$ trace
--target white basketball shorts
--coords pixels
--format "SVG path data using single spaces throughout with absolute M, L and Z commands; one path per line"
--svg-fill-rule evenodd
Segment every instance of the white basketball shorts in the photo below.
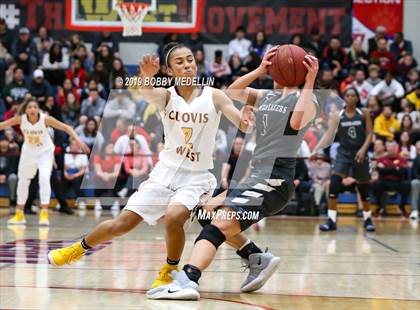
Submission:
M 155 225 L 159 219 L 164 215 L 169 204 L 174 203 L 178 203 L 184 205 L 188 210 L 192 210 L 198 203 L 210 199 L 217 184 L 215 177 L 209 171 L 191 171 L 169 168 L 159 161 L 150 174 L 149 179 L 140 184 L 139 189 L 130 197 L 124 210 L 129 210 L 138 214 L 150 225 Z

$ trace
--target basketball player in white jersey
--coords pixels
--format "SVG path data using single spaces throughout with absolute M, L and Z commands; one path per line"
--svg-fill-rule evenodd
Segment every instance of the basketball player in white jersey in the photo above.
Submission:
M 248 126 L 247 120 L 241 120 L 240 112 L 235 108 L 231 100 L 220 90 L 209 87 L 197 87 L 193 85 L 168 88 L 154 88 L 150 86 L 142 86 L 147 102 L 156 105 L 162 117 L 166 145 L 159 155 L 159 161 L 149 177 L 129 199 L 126 206 L 117 218 L 102 222 L 82 240 L 68 247 L 54 250 L 48 253 L 49 262 L 57 267 L 77 261 L 92 247 L 127 233 L 144 221 L 152 226 L 160 218 L 165 215 L 167 254 L 167 262 L 153 285 L 154 287 L 172 282 L 170 272 L 176 269 L 183 250 L 185 241 L 184 224 L 190 217 L 191 210 L 200 202 L 200 198 L 205 195 L 211 196 L 216 184 L 215 178 L 208 170 L 213 167 L 212 155 L 221 112 L 234 124 L 244 131 Z M 166 54 L 167 72 L 169 76 L 194 78 L 197 74 L 197 67 L 192 51 L 181 44 L 169 44 L 165 50 Z M 140 71 L 142 79 L 154 77 L 160 69 L 158 56 L 144 56 L 140 63 Z M 236 249 L 240 248 L 246 239 L 242 237 L 236 244 Z
M 9 127 L 19 125 L 24 136 L 24 142 L 22 146 L 18 169 L 17 200 L 16 212 L 14 216 L 8 220 L 8 224 L 25 224 L 26 222 L 23 210 L 28 196 L 30 181 L 39 170 L 39 181 L 41 210 L 39 220 L 39 225 L 49 225 L 48 214 L 48 206 L 50 201 L 51 191 L 50 179 L 54 157 L 54 145 L 51 137 L 48 131 L 48 127 L 64 131 L 73 139 L 77 142 L 84 152 L 89 153 L 89 148 L 79 138 L 73 129 L 69 126 L 41 112 L 36 100 L 29 100 L 21 106 L 18 115 L 4 122 L 0 123 L 0 130 Z

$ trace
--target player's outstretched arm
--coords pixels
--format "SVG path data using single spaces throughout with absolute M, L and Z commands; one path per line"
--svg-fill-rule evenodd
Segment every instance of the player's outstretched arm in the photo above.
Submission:
M 2 122 L 0 122 L 0 130 L 1 130 L 14 126 L 19 125 L 21 122 L 21 116 L 16 116 Z
M 243 132 L 247 133 L 248 132 L 252 132 L 253 128 L 254 120 L 254 112 L 250 106 L 249 109 L 243 109 L 241 113 L 234 105 L 231 99 L 222 91 L 218 89 L 213 89 L 213 101 L 215 106 L 217 110 L 222 112 L 226 117 L 226 118 Z
M 71 138 L 75 140 L 80 147 L 84 153 L 89 154 L 90 150 L 88 146 L 82 141 L 81 141 L 79 137 L 76 133 L 73 128 L 64 123 L 61 122 L 50 116 L 46 116 L 45 121 L 46 126 L 49 126 L 54 128 L 55 129 L 63 131 L 67 133 Z
M 155 55 L 144 55 L 140 60 L 139 66 L 140 72 L 140 78 L 143 80 L 141 84 L 139 89 L 145 90 L 142 93 L 147 102 L 153 104 L 157 105 L 159 111 L 163 110 L 169 100 L 170 95 L 167 89 L 160 87 L 153 87 L 152 85 L 148 85 L 143 82 L 145 79 L 154 77 L 159 71 L 160 67 L 159 57 Z
M 318 60 L 316 57 L 310 55 L 306 55 L 303 63 L 308 71 L 305 79 L 305 83 L 298 100 L 290 120 L 290 126 L 295 130 L 299 130 L 303 128 L 311 121 L 315 118 L 317 111 L 317 105 L 314 100 L 313 91 L 314 86 L 319 67 Z
M 240 102 L 247 105 L 255 106 L 259 100 L 261 95 L 261 91 L 247 86 L 249 85 L 261 76 L 266 76 L 268 67 L 272 64 L 270 60 L 277 50 L 278 46 L 271 48 L 264 56 L 262 61 L 259 66 L 259 67 L 243 76 L 240 77 L 231 84 L 226 91 L 227 95 L 231 98 Z

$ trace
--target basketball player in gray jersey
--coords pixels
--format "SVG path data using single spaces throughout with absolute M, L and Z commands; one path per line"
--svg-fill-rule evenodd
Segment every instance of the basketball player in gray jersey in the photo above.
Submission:
M 306 56 L 304 63 L 308 71 L 303 89 L 300 90 L 296 87 L 270 91 L 256 90 L 248 87 L 254 80 L 267 73 L 267 67 L 271 65 L 270 58 L 276 52 L 274 47 L 265 55 L 261 64 L 258 68 L 236 80 L 229 88 L 231 97 L 248 105 L 256 107 L 256 142 L 255 157 L 252 162 L 252 169 L 250 177 L 233 189 L 229 189 L 223 206 L 219 207 L 222 212 L 222 216 L 215 217 L 210 224 L 205 225 L 197 239 L 190 259 L 180 272 L 174 274 L 174 281 L 169 285 L 159 287 L 148 292 L 148 297 L 156 299 L 199 299 L 198 282 L 202 271 L 208 267 L 214 258 L 218 247 L 228 239 L 247 229 L 253 224 L 268 216 L 274 215 L 284 208 L 291 197 L 294 190 L 293 182 L 297 151 L 311 122 L 319 112 L 321 108 L 313 94 L 313 89 L 318 69 L 318 60 L 312 56 Z M 257 219 L 251 219 L 246 216 L 252 211 L 259 215 Z
M 338 124 L 337 134 L 339 145 L 337 153 L 337 157 L 333 166 L 333 173 L 330 180 L 330 185 L 328 203 L 328 220 L 318 228 L 322 231 L 336 230 L 337 208 L 337 197 L 339 193 L 343 191 L 343 178 L 350 177 L 355 178 L 355 184 L 360 194 L 363 206 L 364 228 L 370 232 L 374 231 L 375 227 L 372 222 L 369 199 L 370 179 L 370 166 L 369 159 L 366 154 L 372 139 L 372 122 L 368 110 L 356 108 L 361 99 L 356 89 L 352 88 L 348 88 L 344 93 L 345 108 L 338 114 L 329 120 L 334 124 L 330 124 L 329 128 L 337 128 Z M 328 134 L 323 138 L 328 139 Z M 323 144 L 321 139 L 320 144 Z

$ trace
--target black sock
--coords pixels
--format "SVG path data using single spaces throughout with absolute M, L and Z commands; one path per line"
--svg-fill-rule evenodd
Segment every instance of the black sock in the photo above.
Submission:
M 178 265 L 178 264 L 180 260 L 172 260 L 169 258 L 167 258 L 167 264 L 172 265 Z
M 258 253 L 262 253 L 261 249 L 253 242 L 251 240 L 251 242 L 241 249 L 236 252 L 240 257 L 245 259 L 249 259 L 250 254 Z
M 186 265 L 184 265 L 183 270 L 186 274 L 188 278 L 198 284 L 198 280 L 200 279 L 201 275 L 201 271 L 196 267 L 192 265 L 188 264 Z
M 81 242 L 81 246 L 86 250 L 88 250 L 92 248 L 88 245 L 87 244 L 85 240 L 85 238 L 83 238 Z

